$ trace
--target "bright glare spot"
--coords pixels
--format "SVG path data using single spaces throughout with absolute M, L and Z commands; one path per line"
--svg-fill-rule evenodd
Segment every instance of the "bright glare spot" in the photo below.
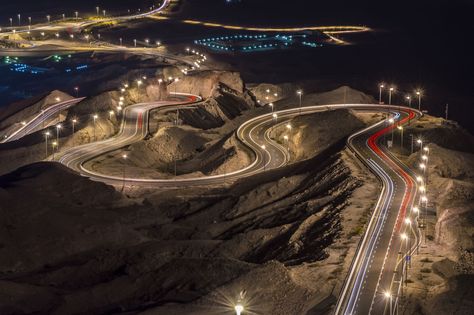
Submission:
M 239 315 L 243 312 L 244 308 L 241 304 L 236 304 L 234 308 L 237 315 Z

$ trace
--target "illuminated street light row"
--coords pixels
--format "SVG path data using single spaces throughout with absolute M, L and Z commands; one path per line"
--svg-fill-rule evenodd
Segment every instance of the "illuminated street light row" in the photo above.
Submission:
M 378 85 L 379 91 L 379 104 L 383 104 L 382 97 L 382 93 L 384 89 L 388 89 L 389 103 L 387 104 L 391 105 L 392 103 L 392 97 L 396 92 L 397 91 L 395 86 L 392 85 L 390 86 L 385 85 L 387 84 L 381 83 Z M 423 93 L 420 89 L 418 89 L 414 91 L 414 93 L 418 100 L 418 110 L 422 111 L 421 110 L 421 101 Z M 408 94 L 405 97 L 409 107 L 411 108 L 412 95 Z

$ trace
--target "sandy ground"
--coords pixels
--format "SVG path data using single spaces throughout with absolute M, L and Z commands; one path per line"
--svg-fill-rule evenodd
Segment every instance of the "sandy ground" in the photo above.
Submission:
M 426 211 L 422 208 L 422 218 L 426 217 L 426 228 L 422 230 L 422 242 L 418 254 L 414 256 L 413 265 L 409 272 L 409 279 L 407 285 L 407 294 L 401 301 L 401 314 L 471 314 L 474 306 L 474 297 L 471 283 L 474 279 L 474 238 L 473 202 L 474 198 L 474 157 L 471 144 L 473 137 L 453 122 L 429 116 L 425 116 L 421 121 L 408 128 L 407 132 L 422 138 L 429 149 L 427 196 L 430 200 Z M 419 147 L 415 145 L 416 152 L 410 155 L 408 147 L 403 151 L 404 155 L 398 155 L 417 170 L 420 159 Z

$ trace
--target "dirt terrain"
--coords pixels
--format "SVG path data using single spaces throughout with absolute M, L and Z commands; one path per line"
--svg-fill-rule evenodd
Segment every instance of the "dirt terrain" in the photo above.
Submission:
M 474 137 L 454 122 L 426 115 L 406 130 L 405 149 L 399 156 L 415 169 L 419 170 L 420 156 L 419 146 L 415 141 L 414 148 L 415 152 L 410 155 L 410 133 L 417 139 L 422 139 L 429 152 L 423 152 L 429 156 L 427 173 L 428 179 L 427 190 L 428 206 L 421 208 L 420 220 L 426 220 L 426 228 L 422 229 L 421 245 L 418 254 L 413 257 L 413 267 L 409 270 L 408 293 L 401 301 L 401 309 L 404 314 L 471 314 L 474 306 L 474 296 L 472 288 L 474 277 L 474 158 L 473 151 Z
M 285 168 L 241 180 L 225 188 L 197 188 L 166 192 L 137 190 L 125 191 L 124 196 L 112 188 L 76 175 L 59 165 L 46 163 L 32 164 L 0 177 L 1 218 L 0 231 L 2 241 L 1 252 L 0 310 L 1 314 L 102 314 L 106 313 L 149 314 L 201 314 L 215 312 L 228 313 L 242 291 L 248 309 L 265 314 L 295 314 L 325 310 L 334 302 L 369 213 L 377 197 L 379 188 L 377 182 L 345 148 L 345 137 L 366 125 L 349 111 L 320 112 L 290 121 L 300 129 L 291 150 L 296 162 Z M 222 85 L 211 93 L 216 96 L 207 107 L 221 109 L 240 99 L 241 112 L 208 110 L 217 113 L 214 128 L 203 125 L 198 126 L 193 113 L 183 114 L 179 126 L 173 124 L 174 113 L 156 114 L 154 119 L 161 119 L 152 138 L 130 147 L 131 156 L 146 153 L 150 159 L 140 159 L 136 166 L 145 170 L 162 163 L 169 163 L 170 155 L 157 153 L 171 146 L 170 141 L 179 141 L 183 156 L 181 167 L 195 176 L 199 161 L 210 161 L 231 149 L 236 152 L 223 162 L 212 162 L 207 172 L 211 174 L 244 165 L 243 152 L 236 147 L 232 131 L 244 120 L 267 111 L 267 107 L 252 109 L 244 90 L 237 94 L 235 89 Z M 80 109 L 104 103 L 80 104 L 69 111 L 68 115 L 87 115 Z M 329 131 L 330 122 L 347 126 L 336 133 Z M 315 139 L 307 135 L 316 133 L 322 135 Z M 71 142 L 73 137 L 65 137 L 66 144 Z M 21 197 L 26 192 L 31 192 L 27 199 Z M 96 110 L 104 113 L 108 106 Z M 116 127 L 112 118 L 108 124 Z M 277 129 L 275 138 L 282 136 Z
M 344 147 L 348 135 L 380 119 L 380 115 L 355 113 L 347 110 L 330 110 L 296 118 L 291 121 L 294 133 L 287 144 L 292 162 L 289 166 L 218 187 L 185 188 L 174 191 L 127 189 L 122 193 L 109 186 L 88 180 L 55 163 L 33 163 L 44 159 L 44 136 L 40 131 L 18 141 L 0 146 L 0 155 L 4 161 L 0 183 L 0 314 L 229 314 L 240 297 L 249 311 L 258 314 L 325 314 L 334 305 L 358 243 L 380 191 L 379 181 Z M 474 263 L 472 257 L 473 137 L 453 123 L 426 116 L 406 130 L 403 150 L 395 152 L 410 165 L 417 166 L 419 154 L 409 152 L 410 134 L 421 136 L 430 146 L 428 222 L 425 241 L 410 270 L 409 295 L 401 303 L 406 314 L 452 314 L 455 305 L 455 314 L 468 314 L 473 300 L 469 286 Z M 186 110 L 154 111 L 151 115 L 149 137 L 126 148 L 130 157 L 129 172 L 152 177 L 172 178 L 175 158 L 178 176 L 199 176 L 236 170 L 250 163 L 252 156 L 235 140 L 234 131 L 243 121 L 271 110 L 257 102 L 272 93 L 276 110 L 299 106 L 292 85 L 264 85 L 247 88 L 236 73 L 209 72 L 180 81 L 176 88 L 210 97 L 202 106 Z M 95 132 L 98 139 L 110 137 L 118 131 L 119 117 L 107 114 L 123 98 L 125 104 L 164 98 L 168 93 L 151 77 L 143 88 L 132 88 L 125 93 L 111 91 L 86 99 L 65 113 L 65 124 L 74 116 L 80 121 L 74 136 L 67 127 L 60 139 L 62 147 L 93 141 L 94 125 L 91 119 L 91 110 L 99 115 Z M 346 87 L 325 93 L 305 94 L 302 105 L 341 103 L 373 103 L 372 97 Z M 91 166 L 104 172 L 117 173 L 117 155 L 113 152 L 92 162 Z M 275 140 L 284 144 L 287 131 L 282 125 L 270 133 Z

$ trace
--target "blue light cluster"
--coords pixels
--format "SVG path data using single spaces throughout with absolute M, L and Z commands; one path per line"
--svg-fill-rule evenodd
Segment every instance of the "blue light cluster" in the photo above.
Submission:
M 20 63 L 14 63 L 10 69 L 11 71 L 23 73 L 38 74 L 44 73 L 44 71 L 38 68 L 34 68 L 28 65 Z
M 312 48 L 323 47 L 323 45 L 315 42 L 307 42 L 304 41 L 303 40 L 302 45 L 312 47 Z
M 75 66 L 74 70 L 80 71 L 88 68 L 88 65 L 80 65 L 76 67 Z M 65 72 L 68 73 L 72 72 L 72 69 L 71 68 L 67 68 L 66 67 Z
M 208 47 L 214 50 L 227 52 L 232 51 L 249 52 L 265 50 L 286 48 L 296 44 L 309 47 L 320 47 L 323 46 L 315 42 L 311 42 L 303 41 L 302 39 L 308 36 L 305 34 L 294 34 L 290 35 L 282 34 L 271 36 L 264 34 L 257 35 L 240 34 L 236 35 L 211 37 L 194 41 L 195 44 Z

